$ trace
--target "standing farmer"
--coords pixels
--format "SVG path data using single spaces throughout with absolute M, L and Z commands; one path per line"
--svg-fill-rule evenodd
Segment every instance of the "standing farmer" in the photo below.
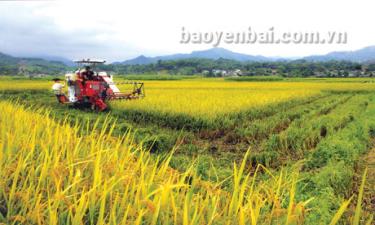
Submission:
M 60 103 L 63 103 L 67 101 L 66 96 L 63 94 L 62 89 L 64 86 L 65 85 L 60 83 L 61 80 L 57 78 L 56 78 L 52 80 L 54 81 L 54 83 L 52 87 L 52 89 L 57 98 Z

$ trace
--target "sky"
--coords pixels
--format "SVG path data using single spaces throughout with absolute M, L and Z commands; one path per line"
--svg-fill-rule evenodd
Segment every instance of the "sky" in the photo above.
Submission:
M 139 55 L 154 56 L 178 53 L 188 53 L 195 50 L 202 50 L 212 48 L 212 44 L 181 44 L 182 28 L 190 32 L 238 32 L 247 31 L 250 26 L 253 31 L 265 31 L 272 27 L 277 31 L 284 32 L 319 32 L 325 34 L 330 31 L 347 32 L 347 44 L 230 44 L 222 43 L 218 46 L 237 52 L 254 55 L 293 57 L 321 54 L 325 54 L 332 51 L 355 50 L 368 46 L 375 45 L 375 29 L 373 29 L 375 1 L 371 0 L 317 0 L 313 1 L 299 0 L 234 0 L 228 1 L 212 0 L 180 0 L 92 1 L 28 1 L 0 1 L 0 52 L 18 56 L 58 56 L 70 59 L 89 58 L 101 58 L 110 61 L 120 61 L 133 58 Z

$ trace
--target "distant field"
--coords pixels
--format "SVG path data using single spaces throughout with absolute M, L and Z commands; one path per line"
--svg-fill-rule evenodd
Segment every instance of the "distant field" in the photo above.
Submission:
M 50 89 L 52 84 L 51 81 L 41 80 L 22 80 L 4 79 L 0 79 L 0 91 L 3 90 L 43 90 Z
M 124 102 L 115 102 L 111 103 L 112 108 L 116 110 L 122 110 L 138 118 L 145 117 L 147 122 L 148 120 L 164 121 L 160 124 L 168 124 L 172 127 L 180 128 L 207 126 L 212 127 L 225 126 L 229 126 L 233 123 L 233 119 L 243 114 L 262 114 L 264 107 L 273 106 L 283 102 L 299 101 L 314 96 L 324 95 L 328 92 L 335 91 L 368 91 L 375 90 L 375 83 L 349 82 L 273 82 L 227 82 L 221 79 L 195 79 L 193 80 L 169 81 L 145 81 L 147 97 L 138 101 Z
M 224 82 L 221 80 L 182 80 L 184 81 L 146 82 L 146 86 L 147 98 L 140 101 L 126 102 L 117 102 L 112 105 L 115 107 L 130 108 L 142 111 L 142 110 L 155 111 L 165 113 L 179 113 L 197 117 L 212 118 L 224 114 L 239 112 L 253 108 L 288 100 L 307 97 L 318 94 L 325 90 L 338 90 L 342 91 L 351 90 L 375 90 L 375 84 L 369 83 L 328 83 L 294 82 L 242 82 L 238 83 Z
M 184 80 L 175 82 L 171 81 L 159 82 L 146 82 L 146 91 L 147 97 L 139 101 L 125 102 L 116 102 L 112 104 L 113 107 L 118 108 L 137 110 L 153 111 L 157 113 L 163 113 L 182 114 L 190 116 L 208 119 L 212 119 L 218 116 L 230 113 L 234 113 L 249 109 L 292 99 L 308 97 L 319 93 L 322 87 L 305 88 L 304 84 L 284 83 L 235 83 L 237 84 L 221 81 L 199 80 Z

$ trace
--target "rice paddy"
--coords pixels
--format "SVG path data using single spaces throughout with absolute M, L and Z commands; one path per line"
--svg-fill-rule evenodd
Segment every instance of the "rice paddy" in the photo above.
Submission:
M 323 80 L 255 82 L 212 79 L 145 81 L 146 97 L 142 100 L 111 102 L 111 111 L 101 114 L 71 108 L 58 104 L 49 89 L 51 85 L 47 80 L 20 80 L 17 84 L 11 79 L 1 79 L 0 84 L 0 108 L 2 112 L 0 119 L 0 223 L 9 224 L 367 224 L 373 223 L 370 199 L 374 191 L 365 171 L 358 169 L 362 158 L 374 147 L 375 129 L 375 84 L 370 80 Z
M 219 116 L 236 113 L 268 105 L 291 100 L 304 98 L 319 94 L 325 90 L 363 90 L 374 89 L 375 84 L 369 83 L 352 83 L 348 84 L 342 83 L 334 83 L 292 82 L 224 82 L 221 80 L 187 80 L 182 81 L 157 81 L 147 82 L 147 97 L 140 101 L 124 102 L 115 102 L 111 105 L 115 108 L 145 111 L 154 111 L 158 113 L 183 114 L 189 116 L 209 119 L 213 119 Z

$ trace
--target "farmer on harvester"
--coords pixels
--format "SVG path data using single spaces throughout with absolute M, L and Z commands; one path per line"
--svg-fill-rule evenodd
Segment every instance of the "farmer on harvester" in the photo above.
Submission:
M 84 80 L 94 80 L 94 73 L 89 66 L 86 66 L 84 71 L 81 72 L 83 73 L 81 73 Z

